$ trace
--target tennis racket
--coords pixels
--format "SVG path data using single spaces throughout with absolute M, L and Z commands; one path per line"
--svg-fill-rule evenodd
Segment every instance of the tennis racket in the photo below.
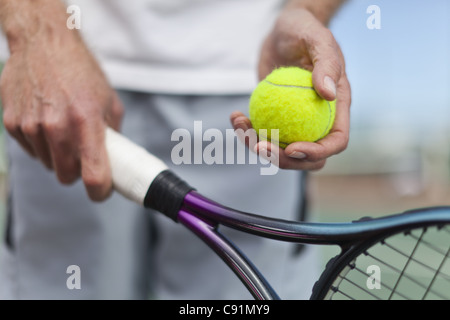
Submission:
M 177 176 L 160 160 L 115 131 L 107 129 L 106 142 L 111 164 L 114 188 L 124 196 L 147 208 L 156 210 L 189 229 L 207 244 L 228 265 L 256 299 L 280 299 L 276 292 L 253 264 L 233 243 L 221 234 L 219 229 L 221 225 L 258 236 L 277 240 L 304 244 L 335 245 L 340 247 L 340 254 L 329 261 L 324 271 L 312 290 L 311 299 L 413 299 L 450 299 L 450 207 L 427 208 L 374 219 L 365 218 L 355 222 L 343 223 L 309 223 L 282 220 L 239 211 L 221 205 L 205 197 Z

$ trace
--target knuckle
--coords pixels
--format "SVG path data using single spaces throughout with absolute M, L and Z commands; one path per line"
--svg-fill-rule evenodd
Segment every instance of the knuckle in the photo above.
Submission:
M 89 112 L 87 111 L 83 112 L 83 111 L 77 108 L 75 108 L 71 114 L 71 120 L 75 126 L 81 126 L 85 124 L 89 117 Z
M 338 81 L 341 77 L 342 73 L 342 65 L 338 58 L 337 57 L 333 57 L 333 54 L 329 54 L 331 55 L 326 59 L 324 59 L 322 65 L 325 73 L 333 78 L 334 81 Z
M 124 112 L 124 107 L 119 97 L 118 97 L 116 93 L 113 98 L 112 105 L 112 109 L 113 113 L 117 114 L 118 115 L 122 115 Z
M 314 163 L 320 161 L 323 157 L 323 155 L 321 154 L 316 153 L 312 152 L 309 155 L 308 153 L 307 159 L 309 162 Z
M 325 47 L 324 47 L 322 51 L 322 62 L 326 64 L 329 69 L 335 74 L 340 74 L 342 69 L 343 69 L 343 65 L 341 59 L 338 46 L 331 31 L 327 28 L 321 38 L 321 40 Z
M 83 181 L 87 190 L 89 198 L 93 201 L 102 201 L 109 197 L 111 190 L 111 183 L 109 183 L 109 180 L 106 175 L 98 174 L 87 174 L 83 176 Z
M 335 42 L 334 41 L 334 36 L 332 32 L 329 28 L 323 28 L 322 30 L 321 39 L 327 43 Z
M 342 150 L 340 151 L 344 151 L 346 148 L 347 150 L 347 148 L 349 144 L 349 135 L 347 135 L 349 134 L 345 135 L 344 140 L 344 144 L 343 142 Z
M 98 106 L 103 106 L 104 104 L 103 102 L 98 100 L 98 98 L 94 97 L 89 97 L 89 93 L 87 93 L 87 97 L 73 100 L 69 111 L 68 115 L 72 121 L 76 124 L 82 124 L 88 121 L 93 118 L 100 118 L 102 113 L 102 108 Z
M 23 134 L 30 137 L 34 137 L 38 135 L 40 130 L 40 126 L 39 122 L 34 119 L 30 118 L 25 118 L 22 122 L 20 127 Z
M 323 169 L 326 163 L 326 160 L 321 160 L 323 161 L 319 161 L 313 164 L 311 170 L 313 171 L 317 171 Z
M 340 61 L 336 58 L 337 59 L 330 59 L 329 70 L 331 73 L 335 75 L 337 81 L 338 80 L 341 78 L 342 65 Z
M 347 148 L 349 144 L 349 134 L 343 133 L 342 134 L 342 135 L 339 147 L 337 148 L 337 152 L 335 153 L 339 153 L 347 149 Z
M 47 116 L 43 119 L 45 120 L 42 123 L 42 127 L 45 133 L 50 135 L 54 134 L 58 134 L 65 127 L 65 123 L 56 117 L 52 116 Z
M 19 125 L 17 121 L 16 122 L 16 118 L 13 113 L 6 110 L 5 109 L 3 116 L 3 122 L 4 126 L 8 132 L 12 133 L 18 131 L 19 127 Z
M 99 189 L 106 185 L 107 183 L 107 179 L 106 175 L 98 172 L 91 172 L 87 173 L 83 173 L 83 174 L 82 178 L 85 185 L 88 189 Z
M 329 150 L 325 147 L 321 146 L 312 152 L 308 153 L 307 160 L 309 162 L 315 164 L 326 159 L 329 155 Z
M 113 113 L 116 118 L 122 118 L 122 117 L 124 114 L 124 107 L 121 105 L 119 105 L 114 108 L 113 109 Z
M 69 185 L 74 183 L 79 177 L 79 171 L 78 167 L 74 161 L 71 161 L 67 159 L 62 163 L 60 162 L 56 164 L 57 169 L 56 172 L 59 182 L 65 185 Z

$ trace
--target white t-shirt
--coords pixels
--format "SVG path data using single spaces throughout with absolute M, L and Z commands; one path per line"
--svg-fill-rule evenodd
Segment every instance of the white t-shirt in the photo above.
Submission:
M 81 31 L 87 44 L 98 59 L 113 86 L 117 88 L 149 92 L 180 94 L 246 94 L 253 90 L 257 82 L 257 63 L 262 42 L 272 26 L 284 0 L 87 0 L 67 0 L 67 5 L 78 5 L 81 15 Z

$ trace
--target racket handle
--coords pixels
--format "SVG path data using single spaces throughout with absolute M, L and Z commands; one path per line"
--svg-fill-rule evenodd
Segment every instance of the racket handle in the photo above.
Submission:
M 162 172 L 168 169 L 165 163 L 161 160 L 148 152 L 143 148 L 137 145 L 119 133 L 110 128 L 106 128 L 106 146 L 110 162 L 112 173 L 113 185 L 114 189 L 127 198 L 141 205 L 143 205 L 150 186 L 157 176 Z

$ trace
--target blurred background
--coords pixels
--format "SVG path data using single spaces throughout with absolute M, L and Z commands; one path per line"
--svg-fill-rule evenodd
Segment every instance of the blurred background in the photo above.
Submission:
M 321 221 L 343 221 L 364 216 L 378 216 L 424 206 L 450 205 L 450 2 L 445 0 L 385 0 L 381 1 L 351 0 L 340 10 L 330 26 L 345 55 L 348 75 L 352 86 L 351 129 L 350 142 L 347 151 L 329 159 L 324 169 L 310 175 L 310 208 Z M 370 5 L 377 5 L 380 10 L 380 29 L 368 29 L 366 22 L 372 14 L 366 12 Z
M 426 206 L 450 205 L 450 0 L 426 0 L 349 0 L 332 22 L 330 27 L 341 46 L 346 59 L 348 75 L 352 86 L 353 98 L 351 113 L 351 131 L 349 147 L 346 151 L 330 159 L 324 169 L 310 174 L 309 179 L 310 208 L 314 220 L 327 221 L 347 221 L 366 216 L 378 216 Z M 3 232 L 5 212 L 7 160 L 4 154 L 4 130 L 0 127 L 0 232 Z M 373 4 L 380 8 L 380 29 L 369 29 L 366 23 L 371 15 L 366 9 Z
M 446 0 L 427 1 L 423 0 L 349 0 L 336 15 L 330 26 L 345 55 L 348 75 L 352 86 L 351 131 L 349 147 L 345 152 L 331 158 L 324 169 L 310 174 L 310 208 L 314 214 L 315 219 L 345 221 L 352 217 L 383 215 L 418 207 L 450 204 L 450 2 Z M 4 129 L 0 128 L 0 225 L 4 219 L 4 206 L 6 191 L 5 177 L 7 173 L 6 158 L 4 154 Z M 380 29 L 368 29 L 367 21 L 373 13 L 367 13 L 368 6 L 379 6 Z

